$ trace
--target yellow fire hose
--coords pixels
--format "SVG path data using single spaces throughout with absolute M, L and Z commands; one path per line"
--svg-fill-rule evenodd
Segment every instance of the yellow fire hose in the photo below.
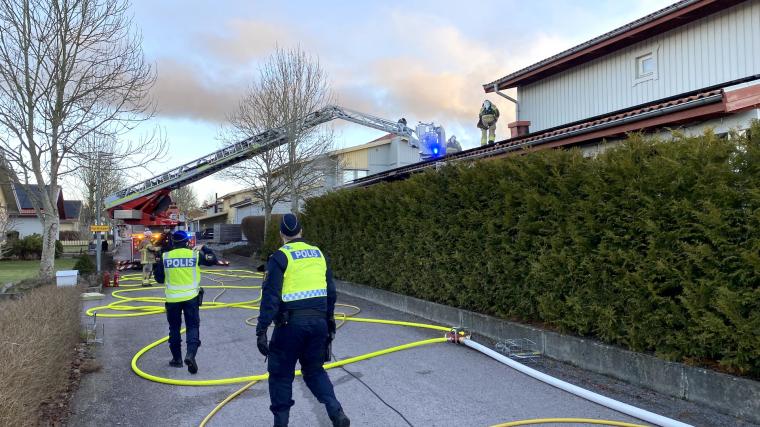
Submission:
M 112 294 L 117 300 L 109 304 L 91 308 L 85 311 L 87 315 L 111 318 L 134 317 L 160 314 L 165 312 L 163 296 L 148 296 L 134 297 L 124 295 L 127 293 L 163 289 L 163 286 L 141 287 L 142 276 L 138 273 L 121 276 L 121 286 L 128 289 L 113 290 Z M 138 351 L 131 360 L 131 368 L 137 375 L 150 381 L 179 386 L 213 386 L 240 383 L 247 383 L 223 400 L 202 420 L 200 427 L 204 427 L 208 422 L 221 408 L 255 384 L 268 378 L 268 373 L 227 378 L 200 380 L 182 380 L 156 376 L 141 370 L 137 363 L 144 354 L 168 340 L 167 336 L 149 344 Z M 208 310 L 227 308 L 235 308 L 257 310 L 261 295 L 254 299 L 239 302 L 223 303 L 216 301 L 228 289 L 256 289 L 260 290 L 261 286 L 229 285 L 226 281 L 263 278 L 263 274 L 246 270 L 231 270 L 202 270 L 203 277 L 220 284 L 203 287 L 206 289 L 222 289 L 211 301 L 205 301 L 199 309 Z M 361 311 L 359 307 L 342 304 L 335 305 L 353 309 L 353 313 L 335 313 L 340 322 L 336 327 L 341 328 L 347 321 L 421 328 L 450 333 L 451 328 L 429 324 L 379 319 L 353 317 Z M 439 337 L 404 344 L 325 364 L 324 369 L 330 369 L 395 352 L 431 344 L 447 342 L 449 338 Z M 583 423 L 627 427 L 644 427 L 639 425 L 616 421 L 576 418 L 548 418 L 517 421 L 500 424 L 492 427 L 517 426 L 544 423 Z M 246 324 L 253 326 L 254 316 L 245 320 Z M 133 303 L 146 303 L 159 305 L 137 305 Z M 301 371 L 297 370 L 294 375 L 301 375 Z M 180 333 L 186 333 L 184 327 Z

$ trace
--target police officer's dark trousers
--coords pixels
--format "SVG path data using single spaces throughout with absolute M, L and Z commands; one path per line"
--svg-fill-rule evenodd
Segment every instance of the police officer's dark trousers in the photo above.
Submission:
M 169 346 L 174 360 L 182 360 L 181 345 L 182 340 L 180 333 L 182 322 L 182 314 L 184 313 L 185 324 L 186 328 L 187 352 L 189 354 L 195 355 L 201 343 L 199 336 L 199 326 L 200 322 L 199 309 L 199 298 L 197 297 L 186 301 L 169 303 L 165 303 L 167 319 L 169 324 Z
M 296 361 L 300 362 L 303 378 L 307 386 L 320 403 L 324 404 L 330 417 L 336 416 L 342 409 L 334 394 L 333 387 L 323 367 L 327 335 L 327 323 L 325 318 L 313 317 L 292 317 L 285 326 L 275 326 L 270 345 L 270 352 L 268 361 L 269 381 L 269 388 L 271 403 L 270 409 L 274 415 L 275 425 L 288 425 L 289 411 L 294 402 L 291 397 Z

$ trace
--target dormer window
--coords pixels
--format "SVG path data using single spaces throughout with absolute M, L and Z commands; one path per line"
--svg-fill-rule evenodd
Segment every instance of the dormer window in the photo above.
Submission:
M 657 69 L 657 48 L 637 52 L 634 56 L 634 65 L 635 69 L 633 85 L 646 81 L 657 79 L 658 70 Z
M 651 53 L 641 56 L 636 59 L 637 65 L 637 78 L 641 78 L 645 77 L 650 76 L 654 73 L 655 67 L 655 62 L 653 57 Z

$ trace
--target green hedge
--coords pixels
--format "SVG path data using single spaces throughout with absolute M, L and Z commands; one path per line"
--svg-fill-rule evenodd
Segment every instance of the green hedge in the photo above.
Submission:
M 282 243 L 279 236 L 279 224 L 283 215 L 279 214 L 272 214 L 268 230 L 264 231 L 264 216 L 248 216 L 244 218 L 241 223 L 241 229 L 253 250 L 258 251 L 262 260 L 268 259 L 269 255 L 278 249 Z
M 261 259 L 265 261 L 268 260 L 269 256 L 280 248 L 283 242 L 280 237 L 279 230 L 279 225 L 283 215 L 272 215 L 272 217 L 262 245 L 261 254 Z
M 331 255 L 337 277 L 408 295 L 517 321 L 537 322 L 564 332 L 593 337 L 638 351 L 652 351 L 667 359 L 710 365 L 718 362 L 725 371 L 760 376 L 760 124 L 754 124 L 749 137 L 718 138 L 710 132 L 700 137 L 675 136 L 671 143 L 635 137 L 595 158 L 584 158 L 578 150 L 547 150 L 525 155 L 446 167 L 417 175 L 404 181 L 330 193 L 306 203 L 305 235 Z

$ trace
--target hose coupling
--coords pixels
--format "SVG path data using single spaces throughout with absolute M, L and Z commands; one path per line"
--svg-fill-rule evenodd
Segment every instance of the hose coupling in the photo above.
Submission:
M 462 327 L 453 327 L 450 331 L 446 333 L 446 337 L 450 343 L 454 343 L 461 344 L 464 339 L 470 339 L 471 334 L 468 328 Z

